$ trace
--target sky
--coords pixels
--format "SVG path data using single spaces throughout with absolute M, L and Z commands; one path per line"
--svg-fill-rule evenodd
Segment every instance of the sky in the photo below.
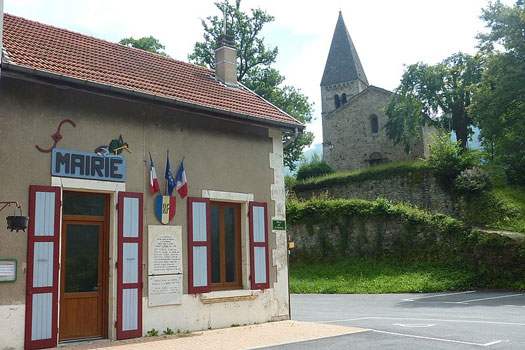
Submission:
M 487 7 L 488 0 L 331 0 L 315 1 L 293 0 L 241 0 L 241 10 L 248 11 L 253 8 L 261 8 L 275 17 L 275 21 L 266 25 L 262 33 L 267 44 L 280 48 L 275 67 L 286 77 L 285 84 L 299 88 L 314 104 L 314 121 L 306 127 L 315 134 L 314 144 L 322 143 L 320 83 L 339 11 L 341 11 L 370 84 L 392 90 L 398 85 L 405 66 L 421 61 L 432 65 L 458 51 L 476 53 L 476 34 L 484 29 L 484 24 L 479 18 L 482 8 Z M 211 15 L 221 15 L 211 0 L 178 1 L 170 0 L 152 0 L 146 1 L 126 0 L 4 0 L 4 12 L 114 42 L 131 35 L 136 38 L 152 35 L 165 45 L 167 54 L 176 59 L 186 61 L 196 41 L 202 41 L 203 29 L 200 21 Z M 504 0 L 501 2 L 512 5 L 514 0 Z

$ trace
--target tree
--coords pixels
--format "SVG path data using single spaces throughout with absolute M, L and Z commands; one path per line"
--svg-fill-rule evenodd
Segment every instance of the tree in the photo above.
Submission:
M 428 124 L 440 127 L 448 132 L 454 131 L 462 149 L 466 149 L 473 121 L 468 112 L 468 108 L 471 103 L 473 90 L 480 81 L 482 68 L 479 56 L 472 56 L 460 52 L 448 57 L 440 63 L 432 66 L 420 62 L 407 67 L 405 71 L 400 84 L 396 89 L 385 109 L 388 119 L 385 127 L 388 136 L 396 144 L 403 143 L 408 153 L 412 140 L 419 138 L 419 127 Z
M 278 52 L 278 47 L 267 47 L 260 35 L 264 24 L 274 21 L 274 17 L 259 9 L 252 9 L 250 15 L 240 10 L 240 0 L 236 0 L 235 5 L 230 4 L 228 0 L 214 3 L 226 19 L 226 33 L 233 36 L 236 45 L 238 58 L 237 71 L 238 81 L 256 93 L 301 122 L 306 123 L 312 121 L 312 105 L 299 89 L 283 84 L 285 79 L 277 70 L 270 66 L 275 63 Z M 217 16 L 210 16 L 201 22 L 204 30 L 204 41 L 195 43 L 193 52 L 187 57 L 195 63 L 215 69 L 215 52 L 217 37 L 224 33 L 224 19 Z M 304 148 L 313 142 L 313 133 L 305 132 L 291 142 L 284 150 L 284 164 L 294 171 Z M 286 143 L 295 137 L 294 133 L 286 132 L 283 135 L 283 143 Z
M 500 163 L 504 166 L 510 180 L 516 182 L 525 184 L 525 38 L 525 1 L 517 1 L 513 7 L 504 5 L 499 0 L 485 8 L 481 16 L 490 32 L 478 35 L 480 49 L 486 60 L 486 66 L 472 105 L 469 110 L 479 125 L 481 130 L 480 134 L 482 143 L 490 153 L 490 161 Z M 495 51 L 495 45 L 499 46 L 504 51 Z
M 143 50 L 159 54 L 165 56 L 170 57 L 163 51 L 166 47 L 160 43 L 158 39 L 157 39 L 152 36 L 147 37 L 143 37 L 139 39 L 135 39 L 132 37 L 121 39 L 119 43 L 126 46 L 132 47 Z

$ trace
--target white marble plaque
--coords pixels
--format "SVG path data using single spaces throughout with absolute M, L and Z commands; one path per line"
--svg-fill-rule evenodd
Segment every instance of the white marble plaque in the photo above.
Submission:
M 182 274 L 182 226 L 148 225 L 148 275 Z
M 182 277 L 181 273 L 176 275 L 149 276 L 148 281 L 148 306 L 158 306 L 165 305 L 182 304 Z

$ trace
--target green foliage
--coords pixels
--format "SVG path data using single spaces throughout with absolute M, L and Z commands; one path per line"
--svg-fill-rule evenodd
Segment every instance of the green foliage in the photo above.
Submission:
M 171 335 L 175 334 L 175 331 L 172 329 L 168 327 L 167 326 L 166 330 L 163 331 L 163 334 L 166 335 Z
M 334 171 L 326 162 L 322 160 L 318 154 L 313 154 L 313 155 L 310 161 L 305 161 L 300 165 L 296 175 L 297 180 L 303 180 L 308 178 L 317 177 L 333 173 Z
M 462 148 L 466 149 L 468 138 L 472 131 L 471 127 L 473 123 L 467 109 L 470 104 L 472 91 L 481 79 L 481 66 L 479 57 L 474 57 L 460 52 L 449 57 L 438 64 L 431 66 L 421 62 L 408 66 L 403 75 L 400 85 L 396 88 L 384 110 L 389 118 L 385 126 L 387 135 L 396 144 L 400 143 L 405 146 L 405 150 L 409 152 L 414 140 L 420 138 L 419 127 L 423 125 L 432 125 L 440 127 L 449 132 L 454 130 Z
M 148 37 L 144 37 L 137 39 L 132 38 L 134 37 L 125 38 L 120 40 L 119 43 L 126 46 L 132 47 L 143 50 L 169 57 L 163 50 L 165 49 L 165 46 L 160 43 L 158 39 L 154 38 L 152 35 Z
M 525 2 L 517 1 L 514 6 L 507 6 L 497 1 L 488 5 L 481 17 L 485 22 L 490 32 L 478 35 L 481 51 L 486 62 L 481 82 L 473 98 L 473 102 L 469 110 L 481 129 L 480 133 L 482 144 L 491 153 L 490 161 L 502 164 L 505 168 L 510 181 L 517 184 L 525 184 L 525 117 L 525 46 L 523 36 L 525 25 Z M 503 48 L 503 52 L 494 50 L 495 45 L 499 48 Z
M 463 170 L 454 181 L 454 186 L 458 193 L 477 193 L 488 190 L 492 189 L 492 184 L 491 179 L 489 173 L 480 167 L 475 165 L 475 167 Z
M 297 182 L 293 187 L 294 191 L 299 192 L 311 190 L 327 188 L 333 186 L 359 182 L 370 180 L 376 180 L 389 178 L 395 176 L 412 174 L 413 178 L 431 170 L 429 166 L 426 162 L 420 161 L 418 162 L 404 162 L 392 163 L 365 168 L 349 172 L 340 172 L 329 174 L 315 178 L 310 178 Z
M 492 191 L 466 197 L 467 201 L 465 216 L 465 221 L 469 224 L 476 226 L 481 226 L 490 228 L 521 232 L 525 233 L 525 187 L 507 187 L 493 189 Z
M 159 331 L 154 328 L 152 328 L 152 329 L 146 332 L 146 336 L 149 337 L 154 337 L 159 336 Z
M 293 191 L 293 188 L 296 182 L 297 181 L 295 177 L 290 175 L 285 175 L 285 180 L 284 178 L 285 185 L 285 189 L 288 193 L 289 192 Z
M 303 123 L 309 123 L 312 119 L 313 106 L 309 101 L 306 95 L 302 94 L 300 90 L 288 85 L 283 85 L 285 77 L 270 65 L 275 63 L 278 52 L 277 47 L 267 47 L 261 34 L 264 25 L 273 21 L 274 17 L 260 9 L 251 9 L 249 14 L 240 10 L 240 0 L 236 0 L 234 6 L 227 0 L 215 3 L 216 7 L 226 16 L 226 33 L 233 36 L 237 49 L 238 64 L 237 65 L 238 81 L 296 119 Z M 192 62 L 215 69 L 215 51 L 217 38 L 224 32 L 224 20 L 222 16 L 210 16 L 201 22 L 204 30 L 204 41 L 196 43 L 193 52 L 188 57 Z M 284 149 L 284 163 L 293 171 L 296 167 L 296 162 L 300 159 L 303 149 L 311 144 L 314 137 L 311 132 L 304 132 Z M 283 143 L 294 137 L 294 133 L 286 132 L 283 136 Z
M 477 278 L 474 270 L 468 266 L 448 266 L 441 262 L 436 261 L 432 262 L 390 258 L 382 259 L 358 257 L 348 257 L 332 262 L 317 263 L 305 262 L 292 263 L 290 267 L 290 293 L 321 293 L 325 294 L 338 293 L 410 293 L 437 292 L 457 290 L 467 290 L 477 287 Z
M 318 197 L 305 201 L 290 199 L 287 203 L 287 220 L 290 227 L 309 227 L 313 234 L 301 238 L 313 240 L 306 249 L 296 246 L 291 255 L 291 288 L 292 292 L 339 293 L 348 293 L 437 291 L 476 288 L 493 288 L 524 289 L 525 257 L 525 241 L 521 243 L 505 236 L 472 231 L 460 221 L 442 214 L 434 214 L 403 204 L 394 204 L 381 198 L 375 201 L 334 199 Z M 386 230 L 393 226 L 399 227 L 395 237 L 391 237 L 388 247 L 383 246 Z M 377 232 L 371 234 L 364 229 L 364 222 L 373 222 L 378 228 Z M 340 247 L 341 241 L 351 242 L 351 247 Z M 359 265 L 361 260 L 367 262 L 365 266 Z M 395 268 L 400 265 L 407 264 L 401 269 Z
M 504 166 L 492 163 L 490 164 L 485 164 L 483 167 L 484 170 L 487 171 L 490 177 L 492 183 L 494 187 L 499 188 L 507 187 L 508 183 L 507 177 Z
M 446 187 L 450 189 L 458 175 L 464 170 L 479 164 L 479 156 L 474 150 L 463 150 L 460 145 L 459 141 L 455 143 L 446 135 L 439 136 L 435 136 L 434 141 L 430 146 L 430 154 L 426 162 L 433 171 L 436 176 Z

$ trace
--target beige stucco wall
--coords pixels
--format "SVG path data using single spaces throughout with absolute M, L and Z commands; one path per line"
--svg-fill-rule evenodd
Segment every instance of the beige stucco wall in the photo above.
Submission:
M 327 115 L 323 119 L 323 158 L 335 171 L 350 171 L 369 166 L 369 158 L 371 154 L 377 152 L 390 162 L 409 160 L 415 160 L 424 156 L 424 152 L 422 139 L 414 141 L 410 154 L 405 153 L 403 145 L 394 146 L 392 141 L 387 136 L 384 128 L 388 118 L 383 110 L 389 100 L 391 93 L 385 90 L 373 87 L 369 87 L 359 95 L 350 100 L 336 111 Z M 370 117 L 375 114 L 378 118 L 379 133 L 372 133 Z
M 282 149 L 275 149 L 275 140 L 280 140 L 280 132 L 266 128 L 231 122 L 178 111 L 154 105 L 107 97 L 70 89 L 32 83 L 3 76 L 0 83 L 0 200 L 15 200 L 21 202 L 25 216 L 28 212 L 29 185 L 51 185 L 51 153 L 40 153 L 34 146 L 50 147 L 53 142 L 51 138 L 61 120 L 69 118 L 77 124 L 76 129 L 65 123 L 61 131 L 63 137 L 57 148 L 91 152 L 97 147 L 106 144 L 122 135 L 132 150 L 133 154 L 125 153 L 127 161 L 127 179 L 124 190 L 144 193 L 144 263 L 147 263 L 147 225 L 160 224 L 154 215 L 154 198 L 149 191 L 149 151 L 153 157 L 162 190 L 167 148 L 169 149 L 172 170 L 175 174 L 183 156 L 189 185 L 189 196 L 201 197 L 203 190 L 211 190 L 254 194 L 254 200 L 268 203 L 268 218 L 276 217 L 276 210 L 284 212 L 284 186 L 279 178 L 282 174 Z M 0 223 L 0 258 L 17 258 L 19 263 L 18 282 L 0 284 L 0 305 L 21 305 L 25 303 L 25 267 L 27 248 L 27 234 L 22 232 L 9 232 Z M 287 255 L 280 253 L 281 248 L 276 245 L 277 241 L 286 248 L 279 234 L 270 230 L 270 274 L 271 288 L 278 284 L 283 290 L 283 265 L 287 276 L 287 268 L 281 260 Z M 187 260 L 186 251 L 187 199 L 181 200 L 177 194 L 177 208 L 175 217 L 170 224 L 183 226 L 183 245 L 184 293 L 187 293 Z M 268 312 L 259 322 L 288 313 L 287 295 L 286 302 L 277 309 Z M 280 154 L 281 165 L 270 165 L 272 154 Z M 144 288 L 143 295 L 147 297 L 147 267 L 143 271 Z M 273 187 L 282 185 L 282 201 L 279 194 L 275 199 Z M 258 298 L 260 303 L 272 303 L 273 294 L 270 298 Z M 282 299 L 287 292 L 287 279 L 285 293 L 278 293 Z M 274 252 L 280 252 L 276 262 Z M 2 221 L 6 214 L 5 210 L 0 217 Z

